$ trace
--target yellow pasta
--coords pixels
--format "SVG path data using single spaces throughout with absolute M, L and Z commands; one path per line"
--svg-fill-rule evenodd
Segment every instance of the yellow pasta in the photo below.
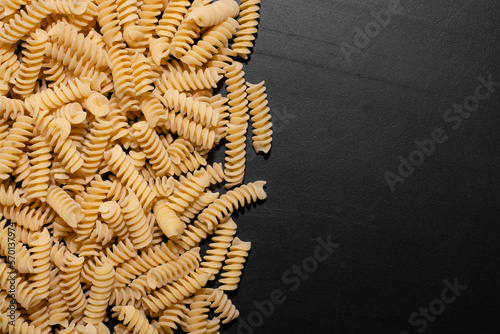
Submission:
M 259 0 L 243 0 L 241 6 L 234 0 L 145 0 L 141 1 L 125 0 L 0 0 L 0 314 L 7 312 L 11 270 L 15 273 L 15 329 L 4 316 L 0 315 L 0 331 L 26 333 L 107 334 L 111 330 L 105 325 L 111 316 L 123 322 L 114 328 L 117 333 L 172 333 L 177 329 L 192 333 L 218 333 L 221 326 L 235 319 L 240 314 L 223 291 L 237 288 L 249 245 L 236 238 L 237 225 L 231 218 L 232 213 L 243 206 L 266 198 L 263 180 L 243 184 L 245 171 L 245 137 L 251 116 L 254 149 L 258 152 L 269 152 L 272 131 L 264 81 L 254 86 L 246 82 L 242 63 L 236 60 L 238 56 L 247 58 L 256 36 Z M 225 164 L 212 161 L 212 152 L 225 139 Z M 219 289 L 206 288 L 208 282 L 217 278 L 222 270 Z M 209 190 L 216 184 L 234 189 L 219 192 Z M 227 87 L 227 96 L 215 93 L 224 83 Z M 16 263 L 5 263 L 13 250 Z M 208 239 L 208 250 L 200 247 Z

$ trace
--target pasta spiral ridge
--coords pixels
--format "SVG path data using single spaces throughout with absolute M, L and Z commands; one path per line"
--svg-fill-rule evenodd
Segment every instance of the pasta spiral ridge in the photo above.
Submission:
M 261 0 L 241 0 L 240 10 L 239 27 L 233 43 L 232 48 L 237 54 L 245 59 L 248 59 L 248 55 L 252 52 L 250 49 L 254 46 L 254 42 L 256 38 L 255 34 L 257 33 L 258 18 L 260 17 L 259 12 L 260 7 L 259 7 Z
M 198 198 L 210 184 L 210 176 L 206 173 L 200 172 L 196 172 L 193 174 L 188 174 L 185 182 L 179 186 L 179 188 L 175 190 L 173 195 L 169 199 L 168 206 L 179 214 L 183 212 L 186 208 Z
M 188 333 L 198 334 L 202 334 L 206 333 L 206 329 L 209 309 L 208 306 L 211 304 L 205 300 L 203 300 L 206 297 L 200 298 L 201 300 L 197 300 L 199 296 L 195 296 L 194 301 L 190 304 L 190 308 L 187 314 L 186 319 L 186 329 Z
M 125 49 L 125 43 L 116 43 L 110 48 L 108 52 L 110 64 L 110 67 L 112 71 L 115 90 L 116 95 L 120 98 L 122 98 L 126 95 L 132 96 L 135 94 L 134 85 L 134 79 L 132 73 L 131 62 L 126 50 Z
M 35 87 L 37 79 L 41 70 L 45 54 L 45 44 L 47 40 L 47 33 L 39 28 L 38 30 L 29 37 L 23 45 L 25 49 L 22 52 L 24 56 L 21 65 L 17 74 L 13 91 L 23 97 L 25 97 L 32 93 Z
M 223 48 L 237 31 L 238 23 L 234 18 L 229 18 L 226 20 L 218 24 L 210 29 L 202 36 L 200 41 L 189 50 L 181 59 L 182 62 L 192 66 L 201 66 L 206 63 L 218 52 L 218 48 Z
M 156 218 L 157 222 L 163 233 L 165 235 L 169 238 L 176 239 L 185 230 L 186 226 L 179 218 L 177 214 L 173 209 L 169 207 L 167 200 L 161 200 L 156 203 L 154 207 L 154 211 Z
M 209 67 L 205 69 L 200 69 L 192 71 L 173 71 L 168 74 L 168 77 L 162 80 L 165 84 L 166 88 L 170 90 L 173 89 L 180 91 L 190 91 L 207 89 L 212 88 L 216 88 L 218 83 L 222 77 L 219 73 L 218 69 L 213 67 Z
M 6 17 L 10 16 L 23 6 L 25 6 L 28 2 L 28 0 L 13 0 L 9 1 L 2 1 L 1 3 L 3 7 L 3 11 L 0 11 L 0 19 L 4 19 Z
M 151 244 L 152 240 L 152 232 L 149 228 L 144 212 L 138 198 L 133 191 L 128 191 L 128 196 L 124 199 L 122 203 L 120 204 L 129 233 L 135 248 L 137 249 L 141 249 Z
M 191 5 L 189 1 L 185 0 L 172 0 L 167 7 L 163 13 L 161 18 L 158 23 L 156 27 L 156 32 L 158 36 L 163 37 L 167 37 L 169 41 L 173 38 L 187 11 L 189 6 Z
M 220 193 L 214 193 L 209 191 L 204 193 L 186 208 L 186 210 L 181 213 L 179 217 L 182 222 L 188 223 L 200 212 L 204 209 L 216 199 L 217 199 Z
M 264 200 L 267 196 L 263 188 L 267 182 L 263 181 L 257 181 L 255 182 L 246 184 L 233 189 L 224 194 L 207 207 L 197 218 L 202 222 L 208 224 L 210 229 L 217 225 L 219 221 L 223 220 L 223 218 L 246 204 L 252 203 L 258 200 Z
M 230 123 L 239 124 L 247 123 L 249 118 L 248 111 L 248 103 L 246 89 L 243 66 L 240 62 L 235 61 L 225 69 L 228 71 L 225 75 L 227 79 L 226 81 L 229 101 L 228 103 L 230 106 L 229 110 L 230 116 Z
M 167 152 L 171 158 L 171 159 L 174 164 L 179 164 L 186 159 L 186 157 L 190 155 L 190 153 L 194 151 L 194 148 L 192 144 L 188 141 L 182 138 L 178 138 L 168 146 L 167 151 Z
M 153 80 L 151 76 L 152 70 L 150 60 L 143 55 L 138 53 L 131 58 L 131 65 L 133 77 L 135 88 L 135 92 L 139 97 L 145 93 L 153 90 L 153 85 L 152 87 Z
M 240 281 L 240 277 L 249 251 L 251 247 L 251 243 L 242 241 L 236 237 L 233 241 L 226 259 L 222 274 L 221 273 L 222 278 L 218 281 L 222 284 L 219 287 L 220 290 L 231 291 L 236 290 Z
M 173 132 L 187 140 L 191 141 L 194 144 L 203 148 L 210 149 L 214 146 L 215 140 L 215 132 L 212 130 L 198 123 L 180 115 L 171 110 L 167 114 L 167 118 L 166 127 Z
M 64 190 L 57 186 L 53 186 L 49 187 L 47 194 L 47 202 L 57 213 L 69 226 L 75 229 L 77 228 L 77 224 L 83 219 L 82 209 L 80 204 L 73 200 Z
M 55 9 L 52 5 L 43 0 L 35 0 L 26 5 L 24 9 L 20 11 L 20 14 L 16 14 L 10 21 L 0 28 L 0 46 L 7 44 L 13 44 L 20 40 L 28 33 L 36 28 L 43 19 L 47 17 Z
M 157 320 L 152 321 L 152 326 L 156 328 L 160 333 L 164 333 L 173 334 L 173 330 L 178 329 L 177 325 L 179 325 L 185 322 L 187 313 L 189 312 L 189 308 L 183 303 L 181 302 L 172 305 L 165 310 Z
M 193 295 L 197 290 L 206 285 L 209 275 L 198 271 L 193 271 L 188 275 L 177 281 L 163 288 L 157 290 L 142 299 L 142 302 L 149 311 L 154 314 L 159 312 L 183 299 Z
M 105 259 L 106 261 L 111 263 L 115 267 L 137 256 L 137 252 L 135 248 L 133 243 L 128 239 L 124 241 L 120 241 L 116 244 L 106 250 Z
M 76 1 L 56 0 L 50 0 L 50 2 L 54 8 L 54 12 L 58 14 L 76 15 L 80 15 L 84 13 L 87 8 L 87 2 L 83 1 Z
M 130 188 L 137 196 L 141 204 L 145 209 L 149 208 L 156 195 L 152 189 L 134 166 L 129 156 L 122 150 L 120 146 L 115 146 L 114 148 L 105 152 L 104 157 L 108 164 L 110 169 L 121 181 L 123 185 Z
M 96 119 L 92 124 L 89 135 L 85 140 L 83 145 L 82 152 L 83 163 L 79 172 L 84 175 L 90 176 L 95 175 L 103 159 L 105 151 L 108 145 L 113 127 L 113 122 L 96 117 Z
M 209 233 L 211 233 L 211 230 L 208 225 L 199 221 L 195 221 L 194 224 L 190 224 L 184 231 L 182 235 L 176 240 L 174 240 L 175 244 L 181 249 L 188 250 L 199 245 L 200 241 L 206 238 Z
M 187 275 L 191 272 L 197 269 L 200 265 L 200 247 L 195 247 L 186 252 L 176 259 L 167 263 L 163 264 L 148 271 L 147 276 L 147 284 L 149 288 L 154 290 L 171 283 Z
M 89 237 L 95 225 L 95 221 L 98 219 L 99 209 L 110 189 L 109 184 L 98 179 L 90 182 L 85 191 L 83 192 L 80 204 L 83 217 L 77 227 L 76 231 L 78 236 L 77 241 L 81 241 Z
M 239 12 L 240 12 L 240 8 L 237 2 L 233 0 L 220 0 L 205 6 L 196 8 L 188 15 L 187 20 L 191 20 L 195 21 L 198 26 L 205 27 L 218 25 L 224 21 L 228 18 L 233 18 L 237 17 Z
M 166 113 L 160 100 L 152 94 L 148 93 L 143 95 L 141 99 L 141 110 L 145 117 L 149 125 L 153 128 L 157 126 L 165 123 L 166 119 Z
M 147 122 L 137 122 L 132 127 L 134 130 L 133 134 L 146 156 L 150 161 L 150 163 L 157 176 L 172 175 L 173 173 L 173 169 L 172 162 L 167 151 L 167 150 L 161 142 L 159 137 L 155 131 L 149 126 Z
M 33 209 L 28 206 L 22 206 L 18 207 L 3 207 L 2 212 L 4 217 L 16 223 L 20 226 L 28 229 L 32 231 L 38 231 L 42 226 L 46 224 L 47 220 L 47 214 L 45 213 L 43 214 L 38 210 Z
M 60 324 L 64 326 L 68 325 L 69 310 L 64 298 L 61 298 L 61 290 L 60 283 L 61 279 L 58 267 L 51 270 L 50 274 L 49 297 L 48 296 L 49 312 L 49 324 L 52 325 Z
M 185 116 L 206 127 L 213 127 L 218 124 L 219 116 L 218 112 L 213 110 L 209 104 L 189 96 L 176 90 L 168 90 L 163 96 L 162 102 L 170 109 L 179 112 L 179 116 Z
M 195 42 L 193 41 L 198 38 L 201 30 L 199 26 L 194 23 L 194 22 L 184 19 L 179 26 L 169 46 L 170 50 L 170 54 L 179 59 L 186 54 L 191 49 L 191 45 Z
M 65 105 L 55 110 L 53 113 L 54 118 L 63 118 L 67 120 L 73 125 L 80 124 L 85 121 L 87 115 L 83 108 L 81 104 L 77 102 L 73 102 Z
M 17 183 L 21 183 L 23 187 L 27 186 L 28 180 L 28 178 L 31 172 L 31 168 L 30 163 L 28 156 L 28 153 L 24 152 L 23 153 L 20 158 L 16 163 L 16 167 L 12 173 L 12 177 L 16 177 L 14 181 Z
M 118 312 L 118 319 L 122 321 L 127 327 L 129 331 L 134 331 L 134 333 L 143 334 L 158 334 L 158 331 L 150 324 L 145 315 L 131 305 L 126 306 L 118 306 L 112 309 L 116 312 Z
M 1 333 L 9 333 L 32 334 L 42 334 L 41 329 L 36 327 L 32 323 L 28 322 L 21 317 L 16 318 L 13 325 L 11 325 L 11 318 L 6 315 L 0 314 L 0 328 L 4 331 Z
M 215 275 L 217 275 L 222 267 L 222 263 L 223 263 L 228 252 L 236 232 L 237 225 L 235 223 L 231 218 L 226 222 L 220 224 L 215 232 L 215 236 L 213 237 L 205 256 L 203 257 L 203 261 L 201 264 L 202 270 L 212 275 L 210 279 L 211 280 L 215 279 Z
M 114 43 L 122 40 L 122 35 L 120 29 L 116 1 L 112 0 L 96 0 L 98 16 L 98 21 L 101 28 L 100 31 L 103 37 L 104 41 L 108 47 L 112 47 Z
M 84 258 L 75 255 L 68 251 L 65 254 L 63 265 L 60 269 L 61 271 L 61 293 L 68 306 L 70 312 L 74 318 L 79 318 L 84 312 L 87 304 L 80 282 L 80 273 L 83 266 Z

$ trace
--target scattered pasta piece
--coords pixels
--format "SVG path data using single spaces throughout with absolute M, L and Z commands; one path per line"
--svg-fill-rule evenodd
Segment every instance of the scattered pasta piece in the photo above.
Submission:
M 113 330 L 104 324 L 114 317 L 114 333 L 172 333 L 177 329 L 190 333 L 219 333 L 220 327 L 239 317 L 239 312 L 225 292 L 237 289 L 252 243 L 239 240 L 232 213 L 246 205 L 265 200 L 264 181 L 245 181 L 246 139 L 251 120 L 253 147 L 257 153 L 267 153 L 271 150 L 272 126 L 264 82 L 254 85 L 246 82 L 243 61 L 251 53 L 257 33 L 260 0 L 242 0 L 240 5 L 234 0 L 74 0 L 0 0 L 0 333 L 106 334 Z M 211 163 L 211 153 L 219 146 L 225 147 L 225 163 Z M 205 252 L 199 244 L 209 239 L 208 248 Z M 226 84 L 227 96 L 217 93 Z

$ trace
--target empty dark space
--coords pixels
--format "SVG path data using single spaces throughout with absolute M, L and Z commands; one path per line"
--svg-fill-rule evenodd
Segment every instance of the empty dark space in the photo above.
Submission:
M 500 137 L 497 133 L 500 126 L 499 104 L 500 100 L 500 2 L 493 0 L 315 0 L 274 0 L 262 2 L 259 35 L 250 61 L 245 65 L 246 79 L 253 84 L 265 79 L 275 131 L 272 151 L 268 159 L 249 151 L 246 181 L 267 180 L 268 200 L 235 216 L 240 239 L 252 241 L 252 249 L 237 293 L 230 296 L 241 313 L 237 321 L 222 329 L 222 333 L 336 333 L 373 334 L 454 333 L 498 333 L 499 296 L 500 204 Z M 335 244 L 320 249 L 323 243 Z

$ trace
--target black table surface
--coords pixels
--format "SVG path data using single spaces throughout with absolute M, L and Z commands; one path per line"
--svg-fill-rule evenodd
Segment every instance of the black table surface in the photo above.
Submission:
M 499 105 L 500 99 L 500 2 L 496 0 L 272 0 L 262 2 L 260 28 L 254 52 L 245 68 L 247 80 L 254 83 L 266 80 L 275 131 L 272 151 L 269 157 L 257 156 L 249 150 L 246 181 L 267 180 L 268 200 L 235 216 L 239 238 L 252 241 L 252 249 L 238 291 L 230 295 L 241 313 L 237 321 L 222 328 L 222 333 L 380 333 L 388 334 L 437 333 L 500 333 L 499 315 L 500 185 L 500 138 L 497 134 L 500 123 Z M 319 249 L 320 239 L 331 247 Z

